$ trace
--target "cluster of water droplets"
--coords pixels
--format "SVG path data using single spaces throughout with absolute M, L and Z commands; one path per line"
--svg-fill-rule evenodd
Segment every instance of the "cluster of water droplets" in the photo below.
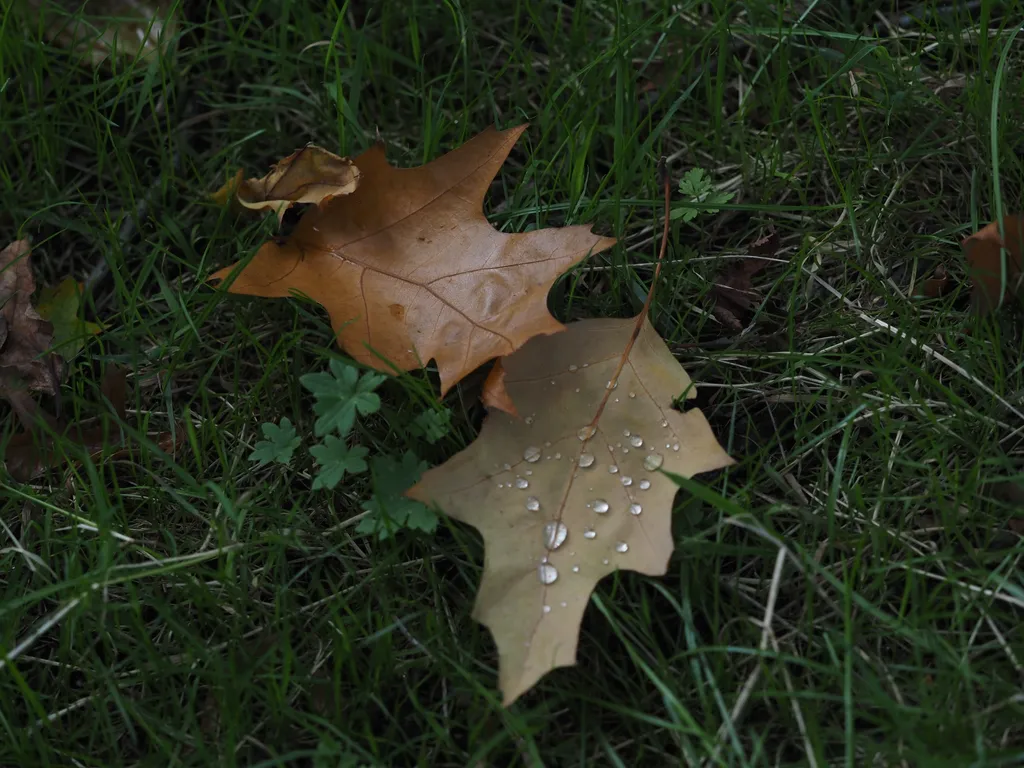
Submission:
M 614 448 L 627 455 L 631 450 L 647 450 L 641 462 L 644 471 L 653 472 L 661 468 L 664 462 L 664 455 L 642 436 L 627 429 L 622 431 L 625 443 L 617 443 Z M 584 449 L 574 461 L 581 470 L 592 471 L 601 463 L 596 455 L 586 450 L 586 445 L 597 433 L 596 425 L 588 424 L 579 428 L 576 434 Z M 545 523 L 542 532 L 544 549 L 549 552 L 557 550 L 565 544 L 571 532 L 563 522 L 555 520 Z M 553 585 L 559 578 L 559 571 L 544 555 L 538 568 L 538 580 L 545 585 Z M 523 451 L 522 460 L 531 466 L 544 459 L 562 459 L 561 453 L 546 455 L 541 447 L 530 445 Z M 651 480 L 645 477 L 635 480 L 631 475 L 623 473 L 619 478 L 621 485 L 633 491 L 648 491 L 651 487 Z M 605 516 L 613 511 L 613 505 L 603 498 L 592 498 L 585 506 L 597 515 Z M 643 513 L 643 505 L 632 497 L 626 509 L 631 516 L 638 517 Z M 525 501 L 525 508 L 531 512 L 541 512 L 541 501 L 535 496 L 528 496 Z M 599 535 L 593 525 L 583 527 L 582 538 L 592 542 Z M 527 491 L 531 482 L 522 475 L 515 477 L 514 488 Z M 629 542 L 617 541 L 614 545 L 615 553 L 622 554 L 629 553 Z M 621 469 L 613 459 L 606 467 L 609 474 L 618 475 Z M 680 451 L 679 442 L 665 443 L 665 450 Z M 616 390 L 618 381 L 608 381 L 606 390 Z M 535 417 L 531 415 L 523 419 L 528 426 L 534 423 Z M 575 564 L 571 566 L 572 573 L 580 573 L 581 565 Z M 659 424 L 663 429 L 669 427 L 668 419 L 662 419 Z M 570 374 L 580 370 L 580 366 L 569 365 Z M 551 612 L 551 606 L 543 605 L 544 614 Z M 635 399 L 636 392 L 628 392 L 629 399 Z M 532 471 L 526 469 L 525 476 L 533 475 Z M 512 468 L 506 464 L 503 468 L 508 472 Z M 602 564 L 609 565 L 609 560 L 605 557 Z M 511 481 L 506 487 L 514 487 Z

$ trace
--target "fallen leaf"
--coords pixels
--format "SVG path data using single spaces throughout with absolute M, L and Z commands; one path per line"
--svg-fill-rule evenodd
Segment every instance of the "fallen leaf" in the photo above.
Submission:
M 10 399 L 13 393 L 31 390 L 56 396 L 63 367 L 59 358 L 49 352 L 52 342 L 53 327 L 33 308 L 31 299 L 35 286 L 31 268 L 30 247 L 27 240 L 20 240 L 12 243 L 0 252 L 0 396 Z
M 436 503 L 445 513 L 480 530 L 486 547 L 484 571 L 473 616 L 490 628 L 500 653 L 499 676 L 505 704 L 510 704 L 550 669 L 575 664 L 580 623 L 592 590 L 601 578 L 621 568 L 652 575 L 664 574 L 672 551 L 671 510 L 677 487 L 660 469 L 686 477 L 732 464 L 700 411 L 679 412 L 672 402 L 684 393 L 693 398 L 689 378 L 645 317 L 639 327 L 636 319 L 592 319 L 573 323 L 562 333 L 533 339 L 503 362 L 505 387 L 523 418 L 492 409 L 476 441 L 441 466 L 428 470 L 407 495 L 420 501 Z
M 773 227 L 769 227 L 766 233 L 752 243 L 748 248 L 748 253 L 752 256 L 758 256 L 768 258 L 775 256 L 779 250 L 780 244 L 780 239 L 777 230 Z
M 41 411 L 37 411 L 39 420 L 46 423 L 46 428 L 39 428 L 13 435 L 5 446 L 3 457 L 6 468 L 12 479 L 26 482 L 63 463 L 66 457 L 62 445 L 75 445 L 92 459 L 116 460 L 131 455 L 133 449 L 127 445 L 116 422 L 106 417 L 90 418 L 71 423 L 59 420 Z M 121 420 L 125 421 L 127 388 L 124 371 L 111 366 L 107 371 L 101 384 L 101 391 Z M 176 447 L 174 437 L 168 432 L 154 432 L 146 435 L 165 452 L 172 454 Z M 184 434 L 179 425 L 177 435 Z
M 106 64 L 116 55 L 132 58 L 144 58 L 154 54 L 166 53 L 175 40 L 177 25 L 172 13 L 177 0 L 89 0 L 88 4 L 81 0 L 29 0 L 29 7 L 34 10 L 48 40 L 71 50 L 95 66 Z
M 1018 215 L 1004 216 L 1003 223 L 1006 239 L 1001 238 L 999 222 L 992 222 L 963 241 L 968 268 L 968 274 L 973 284 L 971 297 L 972 310 L 981 315 L 987 314 L 1003 302 L 1007 294 L 1017 295 L 1021 286 L 1022 252 L 1024 244 L 1024 216 Z M 1002 253 L 1004 248 L 1006 253 L 1004 282 Z
M 236 192 L 244 177 L 244 173 L 242 169 L 238 169 L 235 175 L 226 180 L 217 190 L 209 195 L 209 199 L 218 206 L 225 206 L 231 203 L 237 203 Z
M 507 391 L 505 384 L 505 372 L 502 359 L 498 359 L 489 373 L 485 381 L 481 395 L 482 404 L 489 409 L 496 409 L 501 410 L 513 416 L 519 416 L 518 411 Z
M 491 358 L 510 354 L 534 336 L 558 332 L 564 328 L 547 310 L 547 292 L 557 277 L 591 253 L 611 247 L 615 239 L 596 236 L 585 225 L 512 234 L 495 231 L 483 214 L 481 201 L 525 125 L 503 131 L 488 129 L 449 154 L 421 167 L 400 170 L 387 163 L 380 143 L 353 161 L 360 174 L 357 190 L 306 212 L 289 239 L 264 244 L 226 289 L 231 292 L 266 297 L 288 297 L 298 291 L 326 307 L 340 346 L 359 363 L 390 373 L 422 367 L 430 358 L 436 361 L 443 392 Z M 210 279 L 225 280 L 236 269 L 237 264 L 215 273 Z
M 723 324 L 735 331 L 740 331 L 743 327 L 742 317 L 759 302 L 761 297 L 754 288 L 752 278 L 766 268 L 771 262 L 767 260 L 778 252 L 779 240 L 776 230 L 772 227 L 768 232 L 750 245 L 748 251 L 751 257 L 731 260 L 716 278 L 711 291 L 714 301 L 713 312 Z
M 941 297 L 947 293 L 952 287 L 952 282 L 944 265 L 940 264 L 935 269 L 932 276 L 923 281 L 918 295 L 924 298 L 932 299 Z
M 239 203 L 246 208 L 259 211 L 274 210 L 280 223 L 289 207 L 298 203 L 323 204 L 335 197 L 352 193 L 357 188 L 359 180 L 359 170 L 350 159 L 340 157 L 318 146 L 310 144 L 278 162 L 267 175 L 258 179 L 254 178 L 239 182 L 235 191 Z
M 84 341 L 88 336 L 100 333 L 103 329 L 102 325 L 82 320 L 80 316 L 80 308 L 83 285 L 72 278 L 66 278 L 56 288 L 48 287 L 41 290 L 37 303 L 37 311 L 41 318 L 52 323 L 54 346 L 65 360 L 75 357 L 84 345 Z

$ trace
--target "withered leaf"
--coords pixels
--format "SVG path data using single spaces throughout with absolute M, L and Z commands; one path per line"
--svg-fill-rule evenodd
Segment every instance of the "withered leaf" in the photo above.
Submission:
M 1001 304 L 1008 294 L 1017 296 L 1021 287 L 1022 253 L 1024 242 L 1024 215 L 1010 215 L 1003 218 L 1005 241 L 1000 233 L 999 222 L 992 222 L 963 241 L 968 268 L 968 274 L 973 284 L 971 298 L 972 310 L 981 315 L 987 314 Z M 1005 249 L 1005 276 L 1003 261 L 1003 249 Z
M 350 194 L 357 188 L 359 180 L 359 170 L 350 159 L 340 157 L 318 146 L 310 144 L 278 162 L 267 175 L 258 179 L 238 180 L 235 192 L 238 201 L 242 206 L 254 210 L 274 210 L 280 222 L 289 206 L 299 203 L 311 203 L 320 205 L 337 196 Z
M 177 3 L 172 0 L 90 0 L 86 3 L 81 0 L 29 0 L 28 6 L 36 12 L 47 39 L 71 50 L 94 65 L 108 64 L 111 57 L 115 55 L 139 58 L 165 53 L 175 40 L 177 24 L 173 15 Z
M 741 318 L 762 299 L 753 286 L 752 278 L 766 268 L 770 263 L 767 258 L 775 255 L 779 247 L 779 238 L 775 228 L 770 228 L 768 232 L 752 243 L 747 250 L 751 257 L 731 260 L 715 279 L 711 292 L 714 300 L 713 312 L 723 324 L 735 331 L 743 330 Z
M 62 445 L 72 445 L 82 450 L 94 461 L 102 457 L 107 460 L 121 459 L 131 454 L 132 448 L 127 444 L 117 423 L 106 417 L 95 417 L 73 422 L 57 419 L 37 408 L 35 414 L 41 423 L 36 428 L 13 435 L 7 443 L 3 456 L 7 471 L 14 480 L 26 482 L 63 463 L 66 457 Z M 112 366 L 105 373 L 101 386 L 102 394 L 123 422 L 126 416 L 127 383 L 124 371 Z M 174 440 L 169 432 L 154 432 L 146 436 L 166 452 L 171 453 L 175 447 Z
M 620 568 L 657 576 L 664 573 L 674 545 L 669 523 L 676 486 L 663 470 L 687 477 L 732 464 L 700 411 L 679 412 L 672 402 L 684 393 L 693 398 L 689 378 L 645 317 L 638 330 L 636 319 L 595 319 L 571 323 L 563 333 L 536 338 L 502 361 L 504 383 L 522 418 L 492 409 L 478 438 L 466 449 L 426 474 L 406 494 L 420 501 L 436 503 L 445 513 L 480 530 L 485 544 L 484 571 L 473 616 L 489 627 L 500 653 L 500 687 L 508 705 L 551 669 L 575 663 L 580 623 L 592 590 L 600 579 Z
M 716 277 L 712 289 L 714 300 L 713 312 L 723 324 L 735 331 L 742 330 L 743 326 L 741 319 L 760 299 L 760 294 L 754 289 L 752 278 L 767 267 L 769 262 L 759 258 L 745 258 L 732 261 L 720 275 Z
M 0 251 L 0 396 L 10 399 L 12 393 L 30 390 L 56 395 L 63 366 L 59 357 L 50 353 L 53 331 L 51 323 L 43 319 L 32 305 L 31 297 L 36 288 L 31 268 L 30 246 L 27 240 L 18 240 Z
M 923 281 L 920 288 L 919 295 L 924 298 L 933 299 L 938 298 L 946 294 L 952 287 L 952 281 L 944 265 L 940 264 L 936 266 L 931 276 Z
M 285 243 L 266 242 L 227 288 L 231 292 L 267 297 L 285 297 L 299 291 L 326 307 L 341 347 L 360 363 L 387 372 L 418 368 L 434 358 L 444 392 L 487 360 L 513 352 L 531 338 L 563 329 L 547 310 L 547 294 L 556 277 L 591 253 L 609 248 L 615 240 L 591 234 L 589 227 L 577 226 L 512 234 L 497 232 L 482 213 L 482 202 L 489 185 L 525 126 L 502 131 L 488 129 L 454 151 L 426 165 L 408 170 L 388 165 L 380 144 L 353 160 L 360 174 L 357 190 L 307 211 Z M 224 280 L 233 272 L 235 265 L 215 273 L 211 279 Z

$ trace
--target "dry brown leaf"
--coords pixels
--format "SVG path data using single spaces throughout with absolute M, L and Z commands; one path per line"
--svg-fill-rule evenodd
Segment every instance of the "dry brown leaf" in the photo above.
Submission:
M 761 298 L 753 286 L 752 278 L 769 266 L 770 262 L 764 257 L 770 257 L 777 253 L 779 246 L 779 239 L 775 229 L 771 228 L 768 232 L 750 245 L 748 251 L 752 258 L 732 259 L 716 278 L 711 291 L 714 301 L 713 312 L 724 325 L 735 331 L 741 331 L 744 325 L 741 319 Z
M 952 288 L 953 284 L 951 279 L 944 265 L 939 264 L 935 269 L 931 277 L 924 280 L 921 285 L 918 295 L 924 298 L 933 299 L 942 297 Z
M 481 400 L 484 406 L 489 409 L 497 409 L 505 412 L 513 416 L 519 416 L 518 410 L 512 400 L 505 386 L 505 372 L 503 362 L 500 358 L 494 364 L 485 381 L 481 395 Z
M 70 423 L 56 419 L 37 408 L 33 414 L 47 424 L 48 429 L 35 429 L 13 435 L 6 445 L 3 458 L 7 471 L 14 480 L 26 482 L 63 463 L 66 458 L 58 443 L 72 444 L 82 449 L 93 460 L 103 457 L 107 460 L 122 459 L 131 454 L 132 448 L 126 445 L 117 423 L 107 418 L 97 417 Z M 102 393 L 123 422 L 126 416 L 127 385 L 124 371 L 111 366 L 106 372 L 100 388 Z M 155 432 L 146 436 L 166 452 L 173 453 L 176 443 L 169 432 Z M 179 427 L 178 434 L 183 434 Z
M 12 394 L 32 390 L 56 396 L 63 365 L 59 357 L 49 352 L 53 339 L 53 325 L 40 317 L 32 304 L 31 297 L 35 290 L 35 284 L 31 269 L 30 246 L 28 240 L 18 240 L 0 251 L 0 396 L 10 399 Z
M 672 401 L 690 390 L 690 379 L 646 318 L 632 347 L 628 345 L 637 328 L 636 319 L 594 319 L 573 323 L 561 334 L 536 338 L 502 361 L 505 385 L 523 418 L 491 410 L 476 441 L 439 467 L 427 471 L 407 495 L 424 502 L 435 502 L 445 513 L 480 530 L 485 544 L 485 567 L 473 615 L 491 629 L 500 654 L 500 686 L 507 706 L 552 668 L 575 664 L 580 621 L 597 581 L 620 568 L 652 575 L 664 574 L 672 551 L 671 512 L 677 486 L 662 470 L 687 477 L 731 464 L 700 411 L 678 412 Z M 606 385 L 615 377 L 625 350 L 629 352 L 613 390 Z
M 352 193 L 358 186 L 359 170 L 349 158 L 342 158 L 318 146 L 310 144 L 278 162 L 267 175 L 258 179 L 239 180 L 234 191 L 240 204 L 246 208 L 258 211 L 273 210 L 280 224 L 288 207 L 298 203 L 323 204 L 335 197 Z
M 360 363 L 387 372 L 416 369 L 434 358 L 440 375 L 442 393 L 486 361 L 514 352 L 530 338 L 564 329 L 547 311 L 547 292 L 557 277 L 589 254 L 609 248 L 615 240 L 592 234 L 585 225 L 505 235 L 493 228 L 482 213 L 482 200 L 492 181 L 525 126 L 502 131 L 488 129 L 454 151 L 426 165 L 408 170 L 388 165 L 380 144 L 353 160 L 361 176 L 356 192 L 307 211 L 285 243 L 267 242 L 227 288 L 231 292 L 266 297 L 285 297 L 299 291 L 326 307 L 340 346 Z M 232 273 L 234 266 L 218 271 L 211 279 L 223 280 Z
M 244 177 L 244 173 L 242 169 L 238 169 L 233 177 L 229 178 L 214 192 L 209 195 L 209 199 L 218 206 L 225 206 L 231 204 L 241 209 L 241 204 L 237 201 L 236 192 Z
M 107 63 L 114 54 L 135 58 L 141 58 L 160 53 L 165 53 L 174 40 L 177 26 L 172 14 L 175 4 L 174 0 L 90 0 L 86 3 L 81 0 L 29 0 L 29 5 L 36 13 L 48 39 L 57 44 L 70 49 L 96 66 Z
M 999 222 L 992 222 L 963 241 L 968 268 L 968 274 L 973 284 L 971 299 L 973 311 L 981 315 L 985 315 L 1000 305 L 1008 294 L 1017 296 L 1021 286 L 1022 254 L 1024 243 L 1024 215 L 1004 216 L 1003 223 L 1005 242 L 1000 234 Z M 1002 252 L 1003 247 L 1006 251 L 1004 283 Z

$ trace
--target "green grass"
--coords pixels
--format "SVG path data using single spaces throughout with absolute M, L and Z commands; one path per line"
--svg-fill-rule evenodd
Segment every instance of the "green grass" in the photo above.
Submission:
M 0 766 L 312 765 L 424 765 L 993 766 L 1018 764 L 1024 754 L 1022 541 L 1006 525 L 1019 511 L 992 498 L 989 483 L 1021 473 L 1024 326 L 1013 309 L 982 323 L 969 317 L 960 239 L 996 214 L 1022 210 L 1022 42 L 1006 48 L 1024 3 L 1004 2 L 1001 15 L 930 14 L 901 36 L 874 35 L 887 3 L 687 2 L 540 1 L 348 4 L 233 0 L 188 4 L 175 58 L 93 71 L 44 41 L 37 23 L 0 0 L 0 240 L 31 235 L 39 284 L 93 274 L 87 312 L 108 327 L 72 365 L 62 399 L 65 412 L 95 414 L 102 366 L 116 362 L 131 370 L 130 414 L 138 431 L 178 430 L 173 457 L 148 444 L 140 460 L 90 464 L 0 492 Z M 675 225 L 651 317 L 698 385 L 699 403 L 738 466 L 685 484 L 675 511 L 676 554 L 661 580 L 621 572 L 601 583 L 584 620 L 578 667 L 555 671 L 506 712 L 500 707 L 493 642 L 469 615 L 484 556 L 476 532 L 444 520 L 435 537 L 404 533 L 383 543 L 354 532 L 366 482 L 312 492 L 313 461 L 303 447 L 289 468 L 248 462 L 262 422 L 289 418 L 309 446 L 315 415 L 298 378 L 336 354 L 324 312 L 306 302 L 226 296 L 204 284 L 207 274 L 249 253 L 274 230 L 271 221 L 236 220 L 204 199 L 239 166 L 253 175 L 310 140 L 349 155 L 367 149 L 380 131 L 393 163 L 412 166 L 440 155 L 492 123 L 532 123 L 495 183 L 486 210 L 503 231 L 590 221 L 621 244 L 578 267 L 551 292 L 551 309 L 562 319 L 631 315 L 641 307 L 658 243 L 657 158 L 666 154 L 675 177 L 698 165 L 735 198 L 718 213 Z M 356 427 L 372 454 L 413 451 L 437 464 L 474 438 L 482 373 L 452 391 L 453 432 L 435 446 L 412 436 L 407 425 L 432 399 L 429 371 L 385 383 L 382 410 Z M 741 335 L 730 335 L 710 313 L 711 277 L 772 222 L 784 247 L 757 284 L 766 298 Z M 912 296 L 940 262 L 957 282 L 948 297 L 923 303 Z M 656 92 L 638 93 L 647 76 L 658 78 Z

